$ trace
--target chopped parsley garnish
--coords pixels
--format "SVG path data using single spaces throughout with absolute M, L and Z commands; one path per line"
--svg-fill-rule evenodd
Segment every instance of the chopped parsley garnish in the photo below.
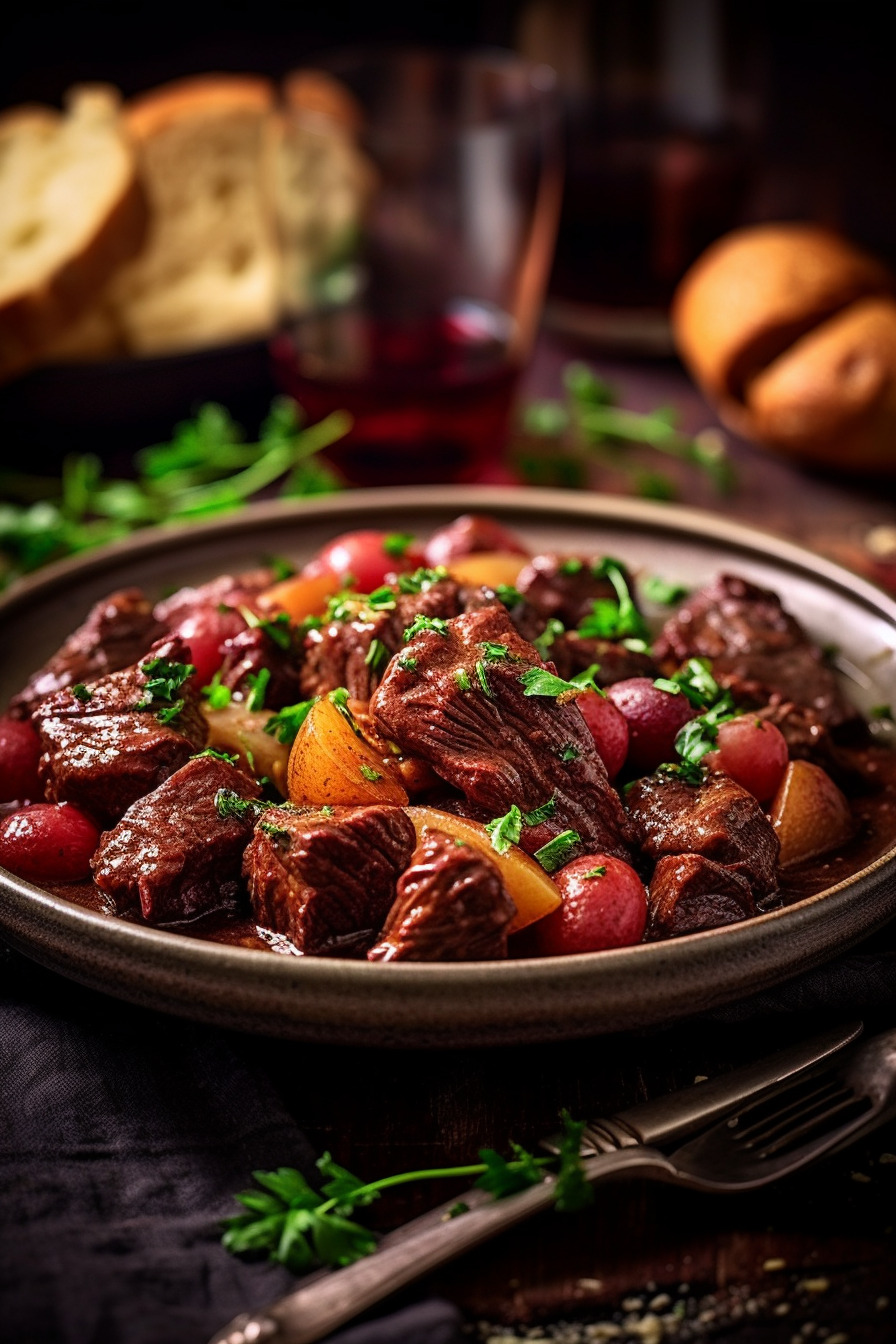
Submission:
M 71 693 L 80 703 L 88 703 L 92 698 L 93 693 L 89 689 L 84 683 L 79 682 L 71 686 Z
M 458 668 L 454 675 L 455 682 L 461 691 L 466 692 L 470 691 L 472 688 L 471 682 L 468 674 L 464 668 Z
M 434 568 L 422 567 L 410 574 L 406 573 L 399 574 L 395 580 L 399 591 L 405 594 L 416 594 L 426 590 L 434 584 L 448 577 L 448 570 L 442 566 Z
M 334 806 L 326 804 L 319 809 L 322 816 L 329 818 L 334 815 Z
M 880 704 L 871 707 L 869 712 L 871 718 L 878 720 L 888 720 L 892 721 L 894 718 L 893 708 L 888 704 Z
M 523 814 L 523 820 L 527 826 L 535 826 L 541 824 L 552 816 L 556 810 L 556 796 L 552 795 L 545 803 L 530 812 Z
M 273 822 L 262 820 L 258 824 L 258 829 L 266 834 L 276 843 L 288 848 L 291 843 L 291 837 L 288 831 L 278 826 Z
M 548 873 L 552 873 L 568 862 L 573 850 L 581 843 L 581 836 L 574 830 L 567 830 L 560 833 L 545 845 L 535 852 L 534 857 Z
M 295 575 L 297 571 L 295 565 L 284 557 L 275 555 L 267 558 L 265 564 L 271 569 L 273 581 L 277 583 L 281 582 Z
M 405 644 L 422 632 L 431 631 L 443 637 L 447 638 L 449 634 L 448 624 L 447 620 L 440 618 L 432 618 L 421 614 L 417 614 L 412 624 L 404 630 L 403 636 Z
M 581 875 L 585 879 L 593 879 L 603 877 L 606 873 L 606 865 L 598 865 Z
M 594 664 L 583 672 L 575 675 L 571 680 L 567 681 L 544 669 L 532 668 L 523 673 L 519 678 L 525 688 L 524 695 L 529 696 L 543 696 L 553 698 L 562 703 L 577 696 L 587 690 L 591 690 L 600 692 L 594 681 L 594 675 L 598 669 L 598 665 Z
M 681 691 L 695 708 L 705 709 L 719 702 L 725 695 L 712 673 L 710 659 L 703 657 L 689 658 L 680 670 L 673 674 L 671 680 Z
M 506 854 L 512 845 L 518 844 L 522 833 L 523 817 L 521 809 L 514 803 L 507 813 L 488 822 L 485 827 L 490 836 L 492 846 L 498 854 Z
M 579 558 L 572 557 L 565 560 L 560 564 L 559 573 L 566 577 L 571 577 L 580 573 L 585 568 L 584 561 Z
M 254 823 L 258 816 L 274 804 L 256 799 L 243 799 L 235 791 L 227 789 L 219 789 L 216 794 L 214 802 L 217 813 L 222 819 L 235 818 L 242 820 L 247 820 Z
M 596 599 L 592 604 L 592 613 L 578 625 L 578 632 L 587 637 L 619 640 L 630 636 L 645 640 L 649 638 L 649 632 L 629 589 L 622 563 L 608 556 L 591 566 L 594 578 L 605 578 L 609 580 L 616 594 L 615 600 L 607 598 Z
M 573 743 L 567 743 L 559 752 L 560 759 L 565 762 L 570 762 L 580 758 L 581 753 Z
M 218 760 L 234 766 L 238 765 L 239 757 L 237 754 L 232 754 L 217 750 L 208 746 L 203 750 L 192 755 L 189 759 L 201 759 L 206 757 Z
M 175 662 L 162 658 L 154 658 L 140 665 L 140 670 L 146 679 L 146 697 L 135 705 L 135 709 L 140 710 L 153 708 L 160 723 L 169 725 L 183 710 L 186 702 L 181 698 L 176 698 L 176 693 L 196 670 L 194 665 Z
M 385 644 L 377 638 L 373 638 L 364 659 L 364 664 L 370 668 L 374 674 L 379 674 L 387 665 L 391 656 Z
M 396 601 L 394 590 L 388 585 L 382 585 L 367 596 L 365 604 L 377 612 L 395 609 Z
M 646 654 L 649 653 L 649 645 L 644 639 L 638 638 L 626 638 L 620 641 L 622 647 L 631 652 Z
M 248 710 L 252 712 L 261 711 L 264 707 L 265 698 L 271 677 L 270 669 L 262 666 L 257 673 L 246 673 L 246 682 L 249 689 L 249 694 L 246 701 Z
M 548 657 L 548 652 L 552 647 L 558 637 L 565 633 L 565 626 L 558 618 L 548 618 L 545 629 L 537 638 L 532 641 L 541 658 L 546 661 Z
M 397 658 L 397 666 L 405 671 L 412 672 L 416 670 L 419 661 L 416 657 L 402 655 Z
M 676 604 L 688 595 L 690 590 L 686 585 L 672 581 L 668 581 L 659 576 L 651 575 L 643 578 L 640 584 L 641 589 L 646 599 L 658 605 L 671 606 Z
M 499 661 L 506 660 L 519 661 L 518 657 L 511 654 L 507 646 L 501 643 L 487 641 L 480 644 L 484 652 L 485 661 Z
M 554 1177 L 553 1194 L 557 1208 L 563 1212 L 581 1209 L 593 1196 L 582 1165 L 581 1150 L 584 1122 L 573 1121 L 565 1110 L 561 1114 L 563 1133 L 557 1156 L 535 1156 L 517 1143 L 510 1143 L 511 1156 L 507 1159 L 491 1148 L 480 1149 L 478 1162 L 456 1167 L 404 1172 L 365 1183 L 324 1153 L 316 1164 L 325 1182 L 317 1191 L 298 1170 L 286 1167 L 253 1173 L 254 1187 L 235 1196 L 243 1210 L 223 1221 L 225 1249 L 235 1255 L 263 1253 L 295 1274 L 303 1274 L 316 1266 L 344 1267 L 376 1251 L 377 1238 L 353 1217 L 357 1209 L 369 1206 L 390 1188 L 421 1180 L 477 1177 L 476 1185 L 498 1200 L 541 1183 L 552 1172 Z M 460 1201 L 451 1208 L 451 1216 L 464 1216 L 469 1207 Z
M 354 621 L 370 621 L 376 613 L 394 610 L 396 605 L 396 595 L 394 589 L 388 585 L 383 585 L 369 594 L 362 594 L 351 591 L 344 590 L 329 599 L 324 620 L 328 622 L 347 623 Z
M 293 634 L 289 615 L 285 611 L 268 618 L 260 617 L 245 606 L 240 606 L 239 611 L 248 627 L 261 629 L 278 647 L 285 651 L 290 651 L 293 641 Z
M 349 694 L 346 688 L 340 687 L 329 692 L 327 698 L 336 708 L 358 737 L 363 737 L 349 706 Z
M 274 736 L 281 744 L 291 744 L 294 740 L 313 706 L 317 702 L 318 696 L 314 698 L 285 707 L 269 718 L 264 726 L 264 732 Z
M 376 782 L 382 778 L 382 773 L 367 764 L 362 762 L 359 767 L 361 775 L 370 782 Z
M 511 585 L 499 584 L 494 589 L 495 594 L 498 599 L 504 606 L 509 608 L 517 606 L 524 601 L 524 598 L 517 588 Z
M 221 683 L 221 668 L 214 673 L 210 684 L 202 688 L 202 695 L 208 699 L 210 709 L 217 710 L 227 707 L 231 703 L 232 693 L 230 688 Z
M 385 535 L 382 542 L 382 551 L 391 558 L 398 559 L 404 558 L 415 539 L 413 534 L 400 532 L 396 532 Z
M 660 677 L 654 679 L 653 686 L 670 694 L 679 695 L 682 693 L 682 688 L 677 682 L 668 678 Z
M 738 716 L 738 712 L 734 706 L 730 693 L 725 692 L 715 705 L 704 713 L 685 724 L 676 736 L 675 749 L 681 763 L 676 772 L 689 783 L 702 783 L 702 762 L 704 757 L 716 748 L 719 725 Z
M 486 664 L 481 660 L 477 660 L 475 664 L 475 671 L 477 679 L 484 694 L 489 698 L 494 698 L 493 694 L 488 681 Z

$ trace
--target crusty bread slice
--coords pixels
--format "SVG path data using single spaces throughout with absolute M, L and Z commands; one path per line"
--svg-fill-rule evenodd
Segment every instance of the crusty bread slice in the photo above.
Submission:
M 53 340 L 86 309 L 114 270 L 138 251 L 143 241 L 147 219 L 146 201 L 137 177 L 134 154 L 120 118 L 117 93 L 105 86 L 81 86 L 70 91 L 66 113 L 39 106 L 18 107 L 0 117 L 0 378 L 9 377 L 39 360 Z
M 274 91 L 268 80 L 246 76 L 211 75 L 187 79 L 158 88 L 127 105 L 123 116 L 135 144 L 151 214 L 149 235 L 141 255 L 114 276 L 101 302 L 109 308 L 129 350 L 137 354 L 172 352 L 262 334 L 273 328 L 278 310 L 279 258 L 269 180 L 270 138 Z

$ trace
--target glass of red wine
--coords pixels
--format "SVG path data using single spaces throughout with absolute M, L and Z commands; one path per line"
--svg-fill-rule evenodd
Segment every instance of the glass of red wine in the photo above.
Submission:
M 501 53 L 462 55 L 402 50 L 340 54 L 284 81 L 284 106 L 276 175 L 284 264 L 285 320 L 271 347 L 278 379 L 313 421 L 338 408 L 352 413 L 353 429 L 328 455 L 352 484 L 499 480 L 516 384 L 532 348 L 553 253 L 562 186 L 559 109 L 552 70 Z

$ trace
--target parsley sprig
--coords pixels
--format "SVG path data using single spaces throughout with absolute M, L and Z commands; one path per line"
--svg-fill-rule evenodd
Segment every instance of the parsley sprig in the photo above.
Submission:
M 592 664 L 588 669 L 575 675 L 568 681 L 561 678 L 545 669 L 530 668 L 518 678 L 524 687 L 524 696 L 542 696 L 552 698 L 562 704 L 591 689 L 601 695 L 606 694 L 595 684 L 594 677 L 599 668 L 599 664 Z
M 578 632 L 585 637 L 618 640 L 633 638 L 645 641 L 649 639 L 649 631 L 637 607 L 627 581 L 623 564 L 610 556 L 592 565 L 592 572 L 596 578 L 607 578 L 615 591 L 615 598 L 599 598 L 592 603 L 592 613 L 579 623 Z
M 176 696 L 183 684 L 196 672 L 195 666 L 161 658 L 155 658 L 141 664 L 140 669 L 146 680 L 144 697 L 133 707 L 138 710 L 153 709 L 159 722 L 166 725 L 171 723 L 185 707 L 185 700 Z
M 0 588 L 46 563 L 122 538 L 147 525 L 187 521 L 240 509 L 253 495 L 278 483 L 281 498 L 332 492 L 339 488 L 339 479 L 315 455 L 344 436 L 352 422 L 346 412 L 336 411 L 315 425 L 306 424 L 300 407 L 290 397 L 275 398 L 255 442 L 247 442 L 242 429 L 223 406 L 213 403 L 203 405 L 194 419 L 178 424 L 170 442 L 149 447 L 135 454 L 133 479 L 107 478 L 96 454 L 69 455 L 64 462 L 60 479 L 39 477 L 16 471 L 0 471 Z
M 224 1220 L 223 1246 L 233 1254 L 262 1254 L 300 1275 L 318 1266 L 344 1267 L 376 1251 L 377 1241 L 373 1233 L 354 1218 L 356 1209 L 368 1207 L 387 1190 L 412 1182 L 475 1177 L 475 1185 L 496 1199 L 512 1196 L 553 1176 L 554 1203 L 563 1212 L 579 1210 L 594 1198 L 585 1176 L 580 1153 L 584 1124 L 562 1113 L 563 1135 L 557 1156 L 536 1156 L 517 1143 L 510 1143 L 512 1155 L 507 1159 L 491 1148 L 480 1149 L 478 1162 L 459 1166 L 409 1171 L 365 1182 L 336 1163 L 328 1152 L 315 1163 L 324 1181 L 318 1190 L 296 1169 L 287 1167 L 253 1173 L 254 1186 L 235 1195 L 243 1211 Z M 463 1214 L 467 1206 L 457 1206 L 452 1212 Z

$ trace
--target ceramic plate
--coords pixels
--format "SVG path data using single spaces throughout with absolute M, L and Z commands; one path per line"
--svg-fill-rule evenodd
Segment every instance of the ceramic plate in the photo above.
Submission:
M 93 913 L 0 871 L 0 928 L 11 945 L 61 974 L 119 997 L 169 1012 L 256 1032 L 315 1041 L 393 1046 L 498 1044 L 560 1039 L 658 1024 L 734 1001 L 823 962 L 884 923 L 896 910 L 896 844 L 892 850 L 849 880 L 789 907 L 728 927 L 665 942 L 563 958 L 449 965 L 377 964 L 284 956 L 208 943 Z M 474 507 L 521 531 L 532 548 L 614 554 L 634 568 L 696 586 L 726 567 L 775 590 L 821 643 L 835 641 L 850 656 L 851 694 L 863 707 L 896 701 L 896 603 L 865 582 L 801 549 L 723 518 L 666 505 L 566 492 L 440 488 L 352 493 L 294 506 L 260 505 L 234 518 L 186 530 L 152 533 L 42 573 L 0 602 L 1 696 L 3 701 L 53 652 L 94 601 L 115 588 L 137 583 L 154 596 L 171 587 L 252 566 L 273 553 L 302 561 L 338 532 L 365 526 L 423 533 Z

